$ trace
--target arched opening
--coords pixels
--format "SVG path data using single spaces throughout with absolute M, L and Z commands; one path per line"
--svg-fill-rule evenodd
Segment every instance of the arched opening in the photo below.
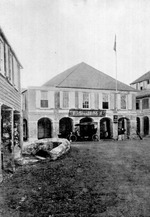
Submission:
M 80 121 L 79 128 L 80 136 L 81 140 L 92 140 L 92 137 L 95 133 L 96 135 L 97 129 L 97 123 L 92 121 L 94 120 L 93 119 L 89 117 L 84 117 L 86 118 L 82 118 Z
M 71 131 L 72 133 L 73 127 L 73 120 L 72 119 L 68 117 L 63 117 L 65 118 L 60 119 L 59 124 L 59 132 L 62 138 L 67 138 L 67 137 L 70 133 Z
M 140 118 L 138 117 L 136 118 L 137 126 L 137 133 L 140 134 Z
M 50 131 L 52 131 L 51 120 L 47 118 L 41 118 L 38 122 L 38 139 L 48 138 L 52 138 L 51 137 L 52 132 Z
M 27 133 L 27 120 L 25 119 L 23 119 L 23 140 L 26 141 L 28 136 Z
M 119 136 L 122 129 L 124 130 L 124 138 L 129 138 L 130 134 L 130 120 L 128 118 L 124 117 L 123 117 L 119 119 L 118 122 L 118 134 Z
M 111 139 L 113 136 L 112 121 L 110 118 L 102 118 L 100 121 L 100 139 Z
M 149 119 L 146 115 L 144 118 L 143 116 L 143 123 L 144 121 L 143 125 L 144 129 L 143 128 L 144 134 L 144 136 L 149 135 Z

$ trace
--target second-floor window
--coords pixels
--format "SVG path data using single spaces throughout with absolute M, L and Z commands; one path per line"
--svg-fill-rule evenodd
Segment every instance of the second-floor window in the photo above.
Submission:
M 108 94 L 107 93 L 103 93 L 102 96 L 102 109 L 109 109 L 109 105 Z
M 41 91 L 41 107 L 44 108 L 48 108 L 48 92 L 46 91 Z
M 139 110 L 140 108 L 140 100 L 136 100 L 136 110 Z
M 126 104 L 127 98 L 128 97 L 124 94 L 121 94 L 121 109 L 126 109 L 126 106 L 127 102 Z
M 4 73 L 4 44 L 2 40 L 0 40 L 0 71 L 3 75 Z
M 89 108 L 89 93 L 83 93 L 83 108 Z
M 150 99 L 146 98 L 142 100 L 142 109 L 148 109 L 149 107 L 149 100 Z
M 69 92 L 63 92 L 63 108 L 68 108 L 69 106 Z
M 56 109 L 60 108 L 60 92 L 55 92 L 55 108 L 58 108 Z

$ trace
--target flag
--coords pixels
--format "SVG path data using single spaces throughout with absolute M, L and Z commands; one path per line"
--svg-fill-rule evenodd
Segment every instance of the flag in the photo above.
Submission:
M 114 46 L 114 48 L 113 48 L 116 53 L 116 36 L 115 34 Z

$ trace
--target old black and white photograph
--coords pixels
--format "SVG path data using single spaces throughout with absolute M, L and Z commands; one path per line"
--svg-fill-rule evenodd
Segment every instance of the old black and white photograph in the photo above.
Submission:
M 0 0 L 0 217 L 150 217 L 150 0 Z

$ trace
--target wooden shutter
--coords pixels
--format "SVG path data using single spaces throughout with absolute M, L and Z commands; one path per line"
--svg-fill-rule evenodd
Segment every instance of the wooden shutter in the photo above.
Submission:
M 79 98 L 79 108 L 83 108 L 83 104 L 82 106 L 83 100 L 83 93 L 81 92 L 80 91 L 78 96 Z
M 75 108 L 79 108 L 79 93 L 77 92 L 75 92 Z
M 132 107 L 132 94 L 128 94 L 128 99 L 127 97 L 128 101 L 127 99 L 128 105 L 128 109 L 130 109 L 131 111 Z
M 95 93 L 94 96 L 94 107 L 95 109 L 99 109 L 99 93 Z
M 54 98 L 55 102 L 55 107 L 56 109 L 60 108 L 60 92 L 59 91 L 57 92 L 56 90 L 55 95 L 55 100 Z
M 75 92 L 70 92 L 69 95 L 69 108 L 75 108 Z
M 36 90 L 36 108 L 40 108 L 41 107 L 40 102 L 41 104 L 41 91 L 40 90 Z
M 132 108 L 133 110 L 136 110 L 136 97 L 135 94 L 132 94 Z M 141 105 L 140 105 L 141 106 Z M 141 108 L 141 107 L 140 107 Z
M 96 94 L 92 93 L 90 95 L 90 107 L 93 109 L 95 109 L 95 95 Z
M 60 108 L 63 108 L 63 93 L 64 92 L 60 91 Z
M 102 93 L 99 93 L 99 108 L 102 109 Z
M 114 93 L 111 93 L 110 96 L 110 109 L 114 109 L 115 105 L 115 100 Z
M 54 108 L 54 91 L 48 91 L 48 107 L 50 108 Z

